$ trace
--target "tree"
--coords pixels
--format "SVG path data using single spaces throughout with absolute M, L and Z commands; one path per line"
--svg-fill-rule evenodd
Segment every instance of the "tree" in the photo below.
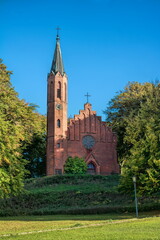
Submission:
M 73 157 L 68 157 L 68 158 L 65 163 L 64 168 L 64 172 L 68 174 L 82 174 L 86 173 L 87 169 L 87 165 L 83 158 L 80 158 L 76 156 L 77 157 L 71 158 Z
M 16 112 L 19 111 L 19 108 L 23 102 L 17 101 L 17 95 L 11 85 L 10 80 L 10 76 L 11 72 L 6 70 L 6 66 L 0 60 L 0 197 L 4 197 L 11 193 L 15 194 L 22 190 L 23 184 L 23 180 L 25 173 L 25 160 L 21 159 L 20 140 L 22 141 L 24 139 Z
M 128 151 L 131 146 L 130 142 L 128 145 L 124 142 L 125 134 L 126 136 L 127 119 L 133 119 L 134 116 L 137 116 L 138 113 L 142 103 L 145 102 L 147 98 L 150 91 L 154 85 L 155 84 L 149 83 L 142 84 L 135 82 L 128 84 L 123 91 L 121 91 L 110 101 L 108 106 L 106 110 L 103 112 L 105 113 L 107 118 L 106 117 L 107 122 L 117 134 L 118 136 L 118 152 L 120 165 L 123 157 Z
M 160 85 L 157 81 L 157 83 L 147 83 L 143 84 L 137 83 L 131 83 L 113 99 L 111 101 L 109 106 L 106 111 L 107 116 L 107 120 L 113 128 L 117 133 L 118 137 L 118 147 L 119 161 L 121 165 L 122 176 L 121 185 L 121 189 L 126 191 L 130 191 L 132 187 L 132 176 L 135 175 L 137 176 L 137 185 L 139 193 L 149 193 L 158 191 L 160 186 L 160 180 L 159 176 L 160 168 Z
M 45 131 L 45 117 L 33 111 L 33 106 L 29 106 L 24 100 L 20 100 L 10 81 L 11 72 L 7 70 L 5 66 L 0 59 L 0 198 L 4 198 L 11 194 L 15 195 L 22 191 L 23 187 L 23 181 L 27 171 L 25 168 L 27 161 L 23 158 L 24 149 L 32 143 L 33 135 L 39 134 Z
M 28 144 L 27 145 L 23 152 L 23 159 L 24 157 L 27 161 L 26 168 L 28 171 L 27 178 L 41 177 L 45 175 L 46 173 L 46 134 L 42 132 L 42 133 L 37 134 L 33 134 L 32 139 L 32 141 Z
M 24 141 L 21 143 L 23 159 L 27 160 L 27 163 L 25 168 L 28 170 L 28 174 L 26 176 L 27 178 L 34 177 L 40 177 L 45 175 L 46 173 L 46 116 L 42 115 L 37 112 L 37 108 L 38 106 L 32 103 L 28 105 L 28 116 L 27 116 L 25 125 L 26 127 L 25 131 L 26 135 Z

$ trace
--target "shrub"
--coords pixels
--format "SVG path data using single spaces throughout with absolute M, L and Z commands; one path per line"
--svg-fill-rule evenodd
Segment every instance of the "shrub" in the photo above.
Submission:
M 73 157 L 68 157 L 64 166 L 64 172 L 68 174 L 82 174 L 86 173 L 87 169 L 87 164 L 85 162 L 83 158 L 80 158 L 76 156 L 77 157 L 71 158 Z

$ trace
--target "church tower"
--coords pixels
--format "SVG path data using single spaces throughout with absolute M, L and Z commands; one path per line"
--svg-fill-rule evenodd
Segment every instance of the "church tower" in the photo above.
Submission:
M 47 92 L 47 175 L 63 174 L 63 166 L 64 164 L 63 159 L 65 158 L 66 152 L 65 152 L 67 141 L 66 142 L 67 122 L 67 77 L 65 73 L 64 68 L 61 51 L 60 43 L 60 39 L 58 33 L 57 34 L 56 41 L 56 45 L 53 59 L 50 72 L 48 75 Z

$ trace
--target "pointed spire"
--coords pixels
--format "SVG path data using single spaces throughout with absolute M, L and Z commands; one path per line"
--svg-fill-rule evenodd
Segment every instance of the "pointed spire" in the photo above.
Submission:
M 57 28 L 56 46 L 55 49 L 53 61 L 52 60 L 51 72 L 54 72 L 55 74 L 58 72 L 59 72 L 63 75 L 65 73 L 64 68 L 62 57 L 60 43 L 60 36 L 59 38 L 58 30 L 59 30 L 61 29 Z

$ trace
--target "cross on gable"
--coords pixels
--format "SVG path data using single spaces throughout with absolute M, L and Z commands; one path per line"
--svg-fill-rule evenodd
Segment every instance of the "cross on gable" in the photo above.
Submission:
M 83 95 L 87 97 L 87 103 L 89 103 L 89 97 L 92 96 L 88 94 L 88 91 L 86 95 Z

